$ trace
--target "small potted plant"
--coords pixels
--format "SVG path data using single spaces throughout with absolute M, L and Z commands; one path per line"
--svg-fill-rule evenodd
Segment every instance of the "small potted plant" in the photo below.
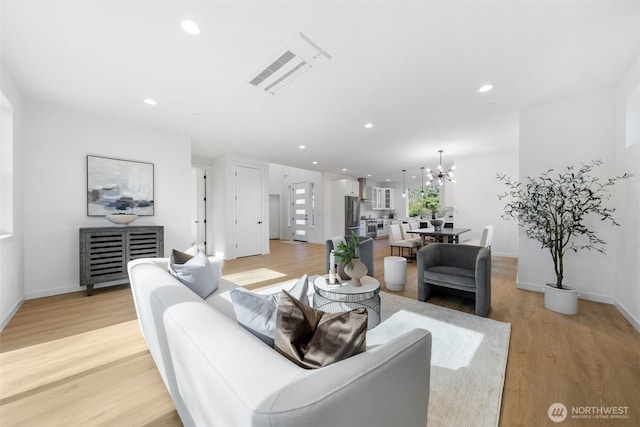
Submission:
M 360 259 L 359 253 L 360 239 L 358 235 L 352 230 L 350 236 L 347 237 L 346 242 L 341 242 L 334 252 L 337 262 L 344 265 L 344 273 L 351 278 L 350 284 L 355 287 L 361 286 L 360 279 L 366 275 L 368 271 L 367 267 Z
M 610 198 L 608 187 L 612 186 L 619 180 L 630 178 L 633 174 L 627 173 L 601 182 L 599 178 L 591 176 L 593 169 L 603 163 L 599 159 L 577 169 L 570 165 L 555 177 L 551 177 L 552 169 L 535 178 L 527 176 L 524 182 L 514 181 L 503 174 L 496 177 L 508 187 L 506 192 L 498 195 L 499 199 L 508 198 L 509 200 L 505 205 L 503 218 L 517 220 L 524 229 L 527 237 L 539 241 L 542 249 L 548 249 L 553 260 L 557 283 L 545 285 L 545 307 L 554 311 L 567 314 L 577 314 L 577 289 L 564 285 L 564 257 L 567 251 L 592 250 L 605 253 L 601 245 L 605 244 L 586 223 L 586 218 L 591 215 L 615 225 L 619 225 L 612 216 L 614 209 L 604 206 L 603 201 Z M 580 237 L 584 238 L 579 244 L 575 241 Z

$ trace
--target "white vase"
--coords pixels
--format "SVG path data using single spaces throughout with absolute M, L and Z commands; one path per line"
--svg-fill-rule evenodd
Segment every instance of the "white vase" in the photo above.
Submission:
M 353 266 L 350 268 L 345 265 L 344 272 L 351 278 L 350 285 L 354 287 L 360 287 L 361 285 L 360 279 L 367 274 L 368 270 L 367 266 L 362 262 L 360 258 L 354 258 L 352 261 Z
M 544 307 L 556 312 L 564 314 L 574 315 L 578 313 L 578 296 L 577 289 L 575 288 L 565 286 L 561 289 L 559 289 L 554 285 L 546 284 L 544 288 Z

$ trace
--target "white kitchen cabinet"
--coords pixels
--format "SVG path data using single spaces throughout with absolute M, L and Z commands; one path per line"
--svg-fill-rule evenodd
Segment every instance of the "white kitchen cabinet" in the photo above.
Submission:
M 378 210 L 389 210 L 394 209 L 393 198 L 393 188 L 387 188 L 373 187 L 373 199 L 372 208 Z
M 393 199 L 394 197 L 393 188 L 384 188 L 383 191 L 383 204 L 382 209 L 385 209 L 390 210 L 394 208 Z
M 359 185 L 357 181 L 350 180 L 346 179 L 339 180 L 340 186 L 343 190 L 345 196 L 359 196 Z
M 373 199 L 372 205 L 372 209 L 379 209 L 380 205 L 381 195 L 381 189 L 377 187 L 373 187 L 372 196 L 372 201 Z

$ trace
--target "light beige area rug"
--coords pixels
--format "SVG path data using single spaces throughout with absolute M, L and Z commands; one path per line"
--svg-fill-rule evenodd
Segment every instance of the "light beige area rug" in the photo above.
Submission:
M 382 323 L 367 333 L 367 346 L 379 345 L 413 328 L 423 328 L 429 330 L 432 336 L 431 376 L 428 421 L 428 427 L 471 426 L 481 426 L 485 427 L 498 426 L 511 328 L 510 324 L 480 317 L 422 302 L 381 292 Z

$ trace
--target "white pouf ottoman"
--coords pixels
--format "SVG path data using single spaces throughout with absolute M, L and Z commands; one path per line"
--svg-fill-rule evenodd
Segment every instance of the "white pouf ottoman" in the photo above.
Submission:
M 407 274 L 407 261 L 406 257 L 390 256 L 384 258 L 384 278 L 387 289 L 394 291 L 404 291 Z

